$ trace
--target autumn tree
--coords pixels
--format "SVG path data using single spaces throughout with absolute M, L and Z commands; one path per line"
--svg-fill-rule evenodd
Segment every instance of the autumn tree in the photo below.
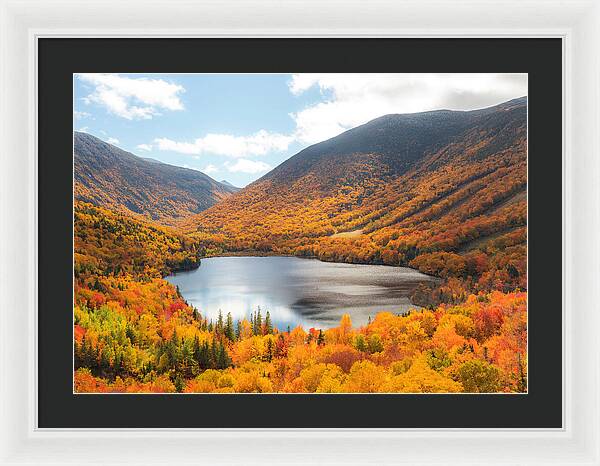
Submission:
M 498 369 L 492 365 L 479 359 L 475 359 L 467 362 L 462 365 L 458 372 L 459 379 L 463 386 L 466 392 L 477 393 L 493 393 L 499 391 L 499 379 L 500 375 Z

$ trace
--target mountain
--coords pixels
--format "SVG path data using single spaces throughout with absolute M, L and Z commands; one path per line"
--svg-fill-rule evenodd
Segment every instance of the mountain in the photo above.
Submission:
M 241 188 L 235 186 L 226 180 L 221 180 L 220 183 L 236 191 L 239 191 Z
M 140 157 L 141 159 L 151 163 L 163 163 L 158 160 L 153 158 L 145 157 Z
M 232 187 L 221 183 L 198 171 L 170 165 L 153 159 L 141 158 L 103 141 L 87 133 L 74 132 L 74 193 L 76 199 L 114 210 L 128 211 L 165 224 L 173 224 L 177 219 L 199 213 L 237 190 Z
M 510 120 L 515 114 L 525 118 L 526 106 L 526 98 L 521 98 L 488 109 L 466 112 L 443 110 L 413 114 L 393 114 L 383 116 L 328 140 L 306 148 L 277 167 L 261 179 L 276 184 L 293 182 L 309 175 L 319 188 L 326 191 L 343 180 L 360 180 L 367 174 L 360 170 L 352 176 L 348 173 L 362 165 L 383 170 L 377 177 L 397 176 L 404 173 L 427 155 L 440 149 L 455 140 L 464 140 L 468 129 L 479 128 L 488 130 L 510 124 Z M 508 138 L 500 142 L 504 145 L 512 143 Z M 495 146 L 493 150 L 501 150 L 501 146 Z
M 513 286 L 526 287 L 527 98 L 523 97 L 489 108 L 472 111 L 443 110 L 413 114 L 385 115 L 328 140 L 304 149 L 255 182 L 209 209 L 185 221 L 185 229 L 200 238 L 217 251 L 254 251 L 311 256 L 331 261 L 409 265 L 439 276 L 459 276 L 481 282 L 481 288 L 495 280 Z

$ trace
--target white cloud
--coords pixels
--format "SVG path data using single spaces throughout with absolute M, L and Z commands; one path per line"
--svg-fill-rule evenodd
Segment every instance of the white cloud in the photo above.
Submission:
M 264 155 L 270 152 L 277 151 L 285 151 L 294 140 L 293 137 L 276 133 L 270 133 L 264 130 L 261 130 L 249 136 L 235 136 L 227 134 L 208 134 L 191 142 L 179 142 L 171 140 L 167 138 L 160 138 L 153 140 L 160 150 L 171 151 L 191 155 L 196 155 L 208 153 L 236 158 Z
M 262 161 L 254 161 L 246 159 L 240 158 L 233 164 L 226 162 L 225 166 L 229 172 L 240 172 L 250 174 L 254 174 L 269 171 L 272 167 L 268 164 Z
M 527 94 L 527 74 L 295 74 L 287 85 L 291 93 L 297 96 L 317 85 L 325 100 L 290 115 L 296 123 L 295 137 L 302 143 L 314 143 L 327 139 L 382 115 L 392 113 L 412 113 L 438 109 L 467 110 L 495 105 L 504 101 Z
M 81 99 L 86 104 L 95 103 L 105 107 L 109 112 L 128 120 L 141 119 L 150 119 L 155 115 L 160 115 L 159 110 L 183 110 L 184 106 L 179 97 L 185 90 L 182 86 L 160 79 L 138 78 L 132 78 L 121 76 L 117 74 L 78 74 L 80 80 L 93 86 L 94 91 Z
M 91 114 L 87 112 L 81 111 L 74 111 L 74 118 L 77 120 L 89 117 L 91 116 Z
M 110 144 L 115 145 L 119 144 L 119 140 L 117 138 L 109 137 L 106 140 L 106 142 Z
M 201 169 L 196 167 L 191 166 L 187 164 L 183 164 L 182 167 L 184 168 L 193 170 L 205 173 L 206 174 L 214 173 L 219 171 L 218 167 L 212 164 L 208 164 L 205 168 Z
M 81 128 L 77 131 L 87 133 L 89 131 L 89 127 L 85 126 Z
M 218 167 L 212 164 L 207 164 L 201 171 L 207 174 L 215 173 L 219 171 Z
M 152 145 L 150 144 L 140 144 L 135 147 L 139 150 L 146 151 L 151 151 L 152 149 Z

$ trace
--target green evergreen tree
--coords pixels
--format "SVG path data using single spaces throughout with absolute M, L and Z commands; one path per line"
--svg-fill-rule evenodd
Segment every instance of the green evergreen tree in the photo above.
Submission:
M 198 350 L 195 354 L 195 358 L 198 365 L 199 371 L 203 371 L 211 367 L 209 343 L 205 342 L 198 346 Z
M 235 336 L 236 340 L 238 340 L 238 342 L 241 338 L 242 332 L 242 324 L 240 320 L 237 321 Z
M 110 360 L 108 356 L 108 351 L 104 350 L 102 350 L 100 354 L 100 370 L 103 374 L 104 373 L 108 372 L 110 369 Z
M 194 358 L 193 343 L 191 345 L 188 339 L 187 341 L 183 341 L 182 347 L 181 370 L 185 378 L 192 378 L 193 372 L 195 366 L 194 362 Z
M 271 362 L 273 357 L 274 349 L 273 343 L 271 339 L 269 338 L 266 345 L 267 347 L 266 356 L 267 362 Z
M 317 339 L 317 343 L 318 345 L 322 345 L 325 343 L 324 336 L 324 335 L 321 329 L 319 329 L 319 333 Z
M 173 382 L 176 390 L 179 393 L 183 392 L 183 391 L 185 387 L 185 381 L 181 374 L 177 374 Z
M 217 368 L 218 355 L 218 351 L 217 342 L 215 338 L 213 338 L 211 343 L 210 354 L 210 361 L 209 368 L 213 368 L 211 369 Z
M 255 325 L 256 329 L 254 330 L 254 334 L 257 335 L 262 335 L 263 333 L 263 326 L 261 312 L 260 307 L 258 307 L 258 310 L 256 316 Z
M 273 332 L 273 328 L 269 311 L 266 312 L 265 321 L 265 334 L 272 334 Z
M 221 309 L 219 309 L 219 312 L 216 327 L 216 331 L 217 335 L 223 335 L 224 329 L 224 322 L 223 315 Z
M 217 349 L 216 356 L 215 367 L 218 369 L 225 369 L 231 365 L 231 361 L 223 344 L 219 342 Z
M 225 327 L 224 332 L 225 337 L 231 341 L 235 341 L 234 327 L 231 312 L 228 312 L 226 319 Z
M 199 338 L 197 334 L 194 338 L 193 347 L 192 352 L 193 350 L 193 357 L 199 364 L 200 360 L 200 354 L 201 348 Z

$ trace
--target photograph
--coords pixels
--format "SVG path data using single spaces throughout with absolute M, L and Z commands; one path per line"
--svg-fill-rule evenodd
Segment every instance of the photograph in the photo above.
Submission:
M 600 465 L 600 315 L 598 311 L 600 274 L 600 92 L 600 3 L 595 0 L 408 1 L 338 2 L 219 1 L 157 0 L 58 2 L 51 0 L 0 0 L 0 125 L 0 227 L 0 371 L 0 464 L 70 464 L 84 457 L 95 464 L 318 465 Z
M 206 394 L 313 394 L 528 394 L 528 73 L 292 73 L 74 73 L 73 78 L 73 322 L 60 322 L 73 334 L 72 393 L 201 395 Z

